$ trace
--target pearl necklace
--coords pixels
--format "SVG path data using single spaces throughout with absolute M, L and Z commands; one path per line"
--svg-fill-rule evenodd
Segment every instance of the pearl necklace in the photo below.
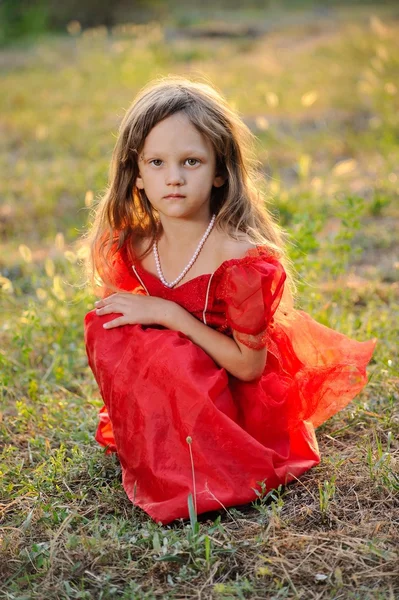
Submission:
M 217 215 L 214 214 L 205 233 L 200 241 L 198 246 L 194 254 L 189 262 L 182 272 L 174 281 L 170 283 L 165 280 L 161 267 L 158 253 L 157 240 L 154 241 L 153 247 L 153 251 L 158 274 L 159 278 L 164 285 L 169 288 L 172 288 L 180 282 L 189 270 L 193 265 L 199 254 L 203 246 L 213 227 Z

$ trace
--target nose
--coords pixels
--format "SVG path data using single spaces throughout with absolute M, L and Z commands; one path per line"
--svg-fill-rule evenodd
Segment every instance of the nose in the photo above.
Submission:
M 184 183 L 184 178 L 179 167 L 177 166 L 170 166 L 166 174 L 166 184 L 169 185 L 183 185 Z

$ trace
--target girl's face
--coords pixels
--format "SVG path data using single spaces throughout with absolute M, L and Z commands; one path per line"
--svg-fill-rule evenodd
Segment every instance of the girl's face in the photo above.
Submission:
M 164 217 L 201 219 L 208 220 L 210 215 L 210 199 L 212 186 L 219 187 L 224 184 L 224 179 L 216 174 L 215 170 L 216 162 L 215 152 L 209 140 L 204 137 L 192 124 L 184 113 L 176 113 L 160 122 L 151 130 L 145 140 L 144 146 L 138 160 L 139 174 L 136 180 L 136 185 L 139 189 L 143 189 L 152 206 L 159 212 L 160 218 Z

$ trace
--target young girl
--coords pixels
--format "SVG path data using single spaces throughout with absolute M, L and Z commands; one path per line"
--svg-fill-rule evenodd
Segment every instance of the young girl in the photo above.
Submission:
M 123 485 L 130 500 L 163 525 L 188 514 L 188 496 L 192 492 L 197 513 L 252 502 L 261 481 L 270 489 L 296 478 L 321 461 L 314 429 L 345 407 L 366 384 L 366 369 L 376 341 L 357 342 L 314 321 L 308 314 L 293 309 L 291 275 L 280 232 L 265 208 L 255 185 L 257 174 L 251 148 L 252 134 L 212 86 L 179 78 L 163 78 L 141 90 L 122 121 L 111 164 L 109 188 L 100 205 L 91 235 L 92 267 L 103 288 L 103 298 L 85 318 L 85 335 L 88 358 L 104 401 L 96 438 L 110 452 L 117 452 L 122 468 Z

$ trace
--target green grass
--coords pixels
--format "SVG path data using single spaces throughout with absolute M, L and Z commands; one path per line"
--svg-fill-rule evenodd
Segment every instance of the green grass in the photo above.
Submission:
M 371 7 L 355 14 L 340 8 L 337 20 L 282 27 L 249 44 L 238 41 L 166 39 L 159 25 L 108 38 L 90 31 L 77 38 L 49 37 L 29 47 L 3 50 L 0 55 L 4 93 L 0 98 L 0 291 L 0 599 L 51 598 L 215 598 L 307 598 L 391 599 L 399 596 L 398 513 L 399 471 L 398 355 L 398 297 L 399 151 L 398 21 Z M 349 407 L 317 430 L 323 462 L 295 483 L 265 495 L 260 482 L 258 500 L 253 504 L 161 527 L 126 499 L 116 458 L 105 455 L 93 438 L 101 400 L 85 359 L 82 319 L 94 302 L 89 290 L 82 286 L 81 256 L 74 245 L 86 225 L 91 204 L 104 190 L 118 123 L 137 90 L 151 77 L 170 72 L 184 74 L 203 72 L 216 83 L 258 135 L 258 152 L 267 176 L 267 195 L 270 207 L 291 234 L 290 252 L 300 276 L 298 305 L 326 324 L 362 341 L 376 336 L 379 341 L 370 369 L 370 384 Z

